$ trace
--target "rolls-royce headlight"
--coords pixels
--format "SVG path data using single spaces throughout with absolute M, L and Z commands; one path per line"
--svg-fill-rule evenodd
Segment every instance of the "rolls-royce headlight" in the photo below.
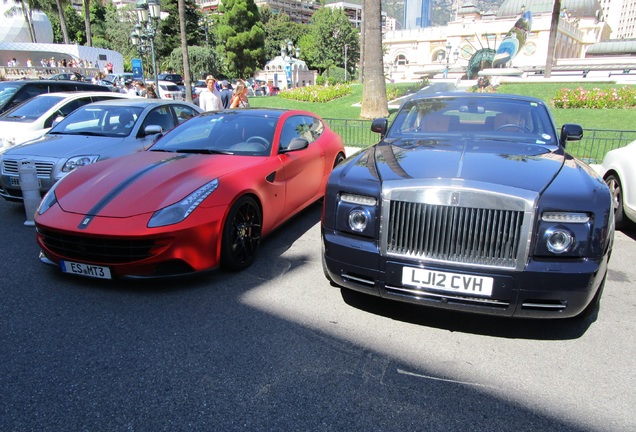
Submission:
M 336 220 L 336 226 L 338 230 L 368 237 L 372 237 L 376 235 L 376 229 L 378 209 L 377 203 L 378 201 L 376 197 L 351 193 L 342 193 L 338 196 Z
M 215 179 L 202 186 L 180 201 L 155 212 L 148 223 L 149 228 L 159 227 L 174 224 L 183 221 L 190 214 L 217 188 L 219 183 L 218 179 Z
M 68 173 L 82 166 L 94 163 L 99 159 L 99 155 L 85 155 L 83 156 L 79 156 L 73 157 L 68 159 L 62 169 L 62 172 Z
M 554 229 L 550 229 L 546 231 L 546 245 L 549 251 L 555 254 L 562 254 L 569 251 L 574 244 L 575 243 L 575 239 L 572 233 L 567 230 L 559 228 Z
M 358 232 L 363 232 L 368 224 L 369 216 L 368 212 L 362 209 L 353 209 L 349 214 L 349 226 L 353 231 Z

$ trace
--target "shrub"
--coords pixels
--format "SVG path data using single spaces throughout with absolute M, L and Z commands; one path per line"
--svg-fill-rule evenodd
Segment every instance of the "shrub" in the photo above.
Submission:
M 279 94 L 279 97 L 298 101 L 313 102 L 327 102 L 347 95 L 352 92 L 350 86 L 341 84 L 326 86 L 318 84 L 318 78 L 317 81 L 317 85 L 312 86 L 300 87 L 284 91 Z
M 317 76 L 316 81 L 316 85 L 324 86 L 324 85 L 326 82 L 326 80 L 324 76 Z
M 636 107 L 636 88 L 625 86 L 619 89 L 613 88 L 609 90 L 602 90 L 598 88 L 587 90 L 581 87 L 574 89 L 565 88 L 558 90 L 552 102 L 556 108 L 631 108 Z

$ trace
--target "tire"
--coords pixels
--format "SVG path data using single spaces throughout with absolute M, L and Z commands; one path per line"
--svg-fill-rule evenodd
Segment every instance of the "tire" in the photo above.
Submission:
M 625 228 L 627 224 L 624 216 L 623 203 L 623 196 L 622 185 L 620 180 L 616 174 L 610 174 L 604 179 L 609 188 L 612 196 L 612 201 L 614 209 L 615 223 L 616 229 L 620 229 Z
M 237 271 L 242 270 L 250 266 L 254 261 L 261 240 L 262 216 L 260 208 L 254 198 L 247 196 L 243 196 L 237 200 L 230 210 L 223 229 L 221 249 L 221 267 L 226 270 L 233 271 Z
M 341 153 L 338 153 L 334 162 L 334 168 L 344 161 L 345 159 L 345 155 Z

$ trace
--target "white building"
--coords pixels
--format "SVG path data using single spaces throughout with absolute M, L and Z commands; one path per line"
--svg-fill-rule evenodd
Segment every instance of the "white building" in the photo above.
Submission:
M 520 53 L 511 61 L 514 67 L 526 70 L 543 69 L 546 61 L 553 3 L 542 0 L 506 0 L 496 13 L 479 11 L 472 3 L 466 3 L 458 10 L 456 18 L 443 27 L 433 27 L 385 32 L 383 44 L 386 48 L 384 61 L 387 77 L 394 81 L 415 81 L 421 79 L 423 75 L 434 75 L 443 71 L 448 64 L 450 73 L 462 76 L 467 70 L 473 54 L 484 48 L 496 49 L 507 33 L 513 26 L 523 10 L 532 12 L 532 28 L 527 40 Z M 602 9 L 597 0 L 562 0 L 563 7 L 567 9 L 567 13 L 559 22 L 555 54 L 556 65 L 564 59 L 574 59 L 582 64 L 588 48 L 596 43 L 608 40 L 612 30 L 603 19 Z M 449 45 L 451 52 L 446 52 Z
M 308 69 L 306 63 L 300 59 L 287 57 L 277 56 L 266 64 L 264 68 L 256 73 L 254 79 L 266 82 L 269 86 L 278 87 L 282 90 L 290 88 L 307 86 L 315 84 L 317 75 L 317 71 Z

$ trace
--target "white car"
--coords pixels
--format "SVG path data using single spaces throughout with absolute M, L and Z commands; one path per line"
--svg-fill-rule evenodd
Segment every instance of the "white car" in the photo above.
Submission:
M 38 95 L 0 115 L 0 150 L 37 138 L 45 134 L 52 126 L 55 121 L 63 118 L 81 106 L 94 102 L 117 98 L 126 98 L 130 96 L 124 94 L 104 92 L 58 92 Z
M 184 96 L 180 88 L 175 83 L 168 81 L 163 81 L 159 80 L 158 83 L 159 87 L 158 91 L 158 95 L 161 99 L 176 100 L 181 101 L 185 100 Z M 147 83 L 152 84 L 153 82 Z
M 616 227 L 620 229 L 636 223 L 636 140 L 624 147 L 609 151 L 605 156 L 601 164 L 597 169 L 609 187 L 612 194 L 614 206 Z

